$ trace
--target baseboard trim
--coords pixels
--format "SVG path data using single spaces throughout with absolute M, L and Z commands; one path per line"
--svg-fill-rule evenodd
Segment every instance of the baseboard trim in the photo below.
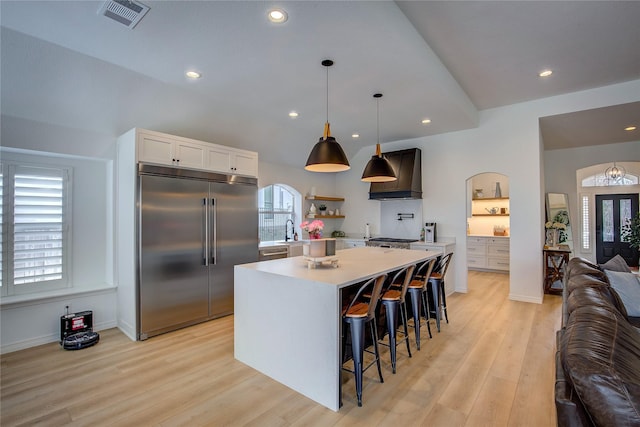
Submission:
M 4 354 L 13 352 L 54 342 L 59 342 L 60 338 L 60 333 L 56 334 L 50 334 L 38 337 L 30 338 L 25 340 L 0 346 L 0 354 Z M 94 324 L 93 331 L 98 331 L 113 328 L 117 326 L 115 320 L 113 321 L 100 323 L 98 324 Z
M 510 293 L 508 298 L 510 300 L 523 302 L 541 304 L 543 303 L 543 298 L 541 297 L 534 297 L 521 295 L 513 294 Z

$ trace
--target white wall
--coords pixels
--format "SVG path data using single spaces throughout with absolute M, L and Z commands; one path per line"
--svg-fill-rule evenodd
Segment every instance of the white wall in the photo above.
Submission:
M 28 301 L 34 296 L 27 295 L 2 297 L 0 310 L 1 323 L 0 352 L 6 352 L 59 340 L 59 316 L 65 313 L 65 306 L 69 306 L 71 311 L 94 310 L 94 324 L 96 330 L 115 326 L 115 299 L 113 253 L 113 160 L 104 156 L 111 152 L 115 140 L 99 135 L 2 116 L 2 131 L 3 159 L 40 164 L 69 166 L 73 167 L 72 208 L 73 228 L 71 232 L 72 253 L 70 263 L 69 288 L 53 292 L 46 297 Z
M 411 140 L 383 144 L 383 152 L 415 147 L 422 148 L 423 182 L 423 218 L 433 220 L 438 224 L 438 236 L 455 238 L 456 248 L 454 263 L 456 290 L 462 292 L 467 291 L 466 244 L 466 200 L 466 180 L 481 172 L 494 172 L 504 174 L 509 178 L 511 252 L 510 299 L 534 302 L 542 302 L 542 259 L 544 208 L 543 148 L 540 140 L 538 118 L 546 116 L 636 101 L 640 88 L 640 80 L 620 84 L 483 111 L 481 111 L 479 128 Z M 352 215 L 345 220 L 345 230 L 357 229 L 363 217 L 380 224 L 379 202 L 367 200 L 368 185 L 360 182 L 359 177 L 373 151 L 373 147 L 365 147 L 350 160 L 352 169 L 339 175 L 337 183 L 345 192 Z
M 592 229 L 590 250 L 582 251 L 580 243 L 580 225 L 581 227 L 578 193 L 579 189 L 577 171 L 583 169 L 589 175 L 602 172 L 615 161 L 620 165 L 624 162 L 640 162 L 640 141 L 629 142 L 549 151 L 544 152 L 544 160 L 545 192 L 566 193 L 569 197 L 569 206 L 572 228 L 574 255 L 583 257 L 596 263 L 594 243 L 595 229 Z M 587 189 L 589 194 L 629 193 L 638 192 L 637 187 L 617 187 L 605 188 L 600 187 Z M 633 170 L 627 163 L 627 170 L 636 174 L 640 174 L 639 170 Z M 589 168 L 593 165 L 600 165 L 599 167 Z
M 612 86 L 482 111 L 478 128 L 458 132 L 384 144 L 383 151 L 417 147 L 422 149 L 423 179 L 422 218 L 438 223 L 438 237 L 455 237 L 456 247 L 453 269 L 457 291 L 467 292 L 466 243 L 466 180 L 480 172 L 497 172 L 509 177 L 511 241 L 510 298 L 523 301 L 540 302 L 542 298 L 542 252 L 545 190 L 570 193 L 575 191 L 575 184 L 563 192 L 564 184 L 556 186 L 557 180 L 564 180 L 566 167 L 560 160 L 561 153 L 543 158 L 538 126 L 539 117 L 637 101 L 640 90 L 640 80 Z M 104 190 L 107 233 L 80 235 L 93 246 L 81 254 L 74 253 L 74 265 L 95 253 L 95 247 L 109 247 L 113 240 L 113 192 L 112 162 L 115 157 L 115 137 L 2 116 L 2 146 L 84 156 L 95 159 L 109 159 L 104 165 L 106 183 L 97 187 L 96 194 Z M 365 224 L 370 222 L 372 235 L 380 234 L 381 220 L 381 202 L 368 200 L 369 184 L 360 181 L 362 170 L 374 151 L 371 145 L 362 149 L 350 161 L 352 170 L 337 174 L 317 174 L 304 171 L 301 164 L 298 168 L 260 162 L 259 186 L 278 182 L 290 185 L 305 195 L 313 185 L 319 194 L 342 196 L 346 199 L 341 209 L 347 217 L 336 226 L 357 237 L 364 235 Z M 2 352 L 57 339 L 59 306 L 61 301 L 56 300 L 46 307 L 25 304 L 2 308 Z M 94 309 L 97 327 L 105 327 L 115 324 L 115 294 L 115 293 L 79 295 L 71 302 L 73 310 Z M 113 263 L 113 255 L 104 250 L 105 267 L 94 270 L 83 267 L 87 274 L 95 275 L 89 282 L 109 282 L 109 263 Z M 85 224 L 92 224 L 89 206 L 86 202 L 75 216 L 85 219 Z M 637 143 L 623 146 L 622 152 L 637 156 Z M 9 331 L 25 331 L 22 342 Z M 601 156 L 608 156 L 609 148 L 603 148 Z
M 571 208 L 571 219 L 575 221 L 578 210 L 576 171 L 591 165 L 627 161 L 640 161 L 640 141 L 629 142 L 558 150 L 545 151 L 544 156 L 544 162 L 545 192 L 564 193 L 568 194 Z

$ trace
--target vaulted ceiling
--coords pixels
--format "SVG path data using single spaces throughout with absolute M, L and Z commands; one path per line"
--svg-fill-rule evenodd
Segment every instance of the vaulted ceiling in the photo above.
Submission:
M 116 136 L 133 127 L 141 127 L 258 151 L 263 160 L 301 165 L 322 132 L 327 113 L 332 131 L 349 156 L 376 142 L 376 103 L 372 95 L 380 91 L 380 142 L 431 135 L 476 127 L 479 110 L 628 81 L 640 79 L 640 2 L 632 1 L 441 1 L 143 1 L 151 10 L 133 30 L 97 14 L 103 1 L 4 1 L 0 2 L 2 64 L 1 75 L 2 114 Z M 640 128 L 640 102 L 541 119 L 545 149 L 640 140 L 639 134 L 619 131 L 632 120 Z M 276 6 L 287 11 L 289 19 L 282 25 L 267 21 L 267 10 Z M 188 80 L 184 73 L 191 68 L 203 73 L 199 80 Z M 543 80 L 537 74 L 546 67 L 555 71 Z M 327 71 L 320 62 L 327 57 L 336 63 Z M 294 120 L 287 115 L 293 110 L 300 114 Z M 597 125 L 598 135 L 588 129 Z

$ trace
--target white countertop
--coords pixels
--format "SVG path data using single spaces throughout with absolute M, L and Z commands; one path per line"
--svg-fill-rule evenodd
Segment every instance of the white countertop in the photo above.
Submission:
M 349 285 L 370 277 L 396 270 L 407 265 L 413 264 L 438 255 L 438 252 L 418 250 L 396 249 L 373 247 L 362 247 L 336 251 L 339 268 L 334 268 L 327 264 L 311 269 L 307 268 L 307 263 L 303 257 L 292 257 L 246 264 L 236 266 L 236 268 L 244 268 L 262 272 L 299 279 L 310 282 L 321 283 L 341 287 Z
M 454 244 L 454 242 L 440 242 L 442 241 L 428 243 L 423 241 L 415 241 L 417 242 L 412 242 L 411 245 L 433 246 L 443 247 Z
M 466 236 L 471 237 L 488 237 L 502 239 L 507 239 L 511 237 L 509 235 L 505 236 L 496 236 L 492 234 L 488 235 L 490 234 L 481 235 L 483 234 L 469 234 Z

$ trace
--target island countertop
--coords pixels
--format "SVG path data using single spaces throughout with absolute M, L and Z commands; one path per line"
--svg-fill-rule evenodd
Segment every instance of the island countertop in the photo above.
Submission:
M 322 283 L 340 288 L 356 283 L 371 277 L 390 272 L 438 255 L 438 253 L 429 251 L 385 248 L 377 247 L 359 247 L 345 250 L 340 250 L 336 252 L 338 259 L 338 268 L 333 268 L 327 264 L 309 269 L 303 257 L 293 257 L 245 264 L 237 266 L 237 268 L 244 268 L 266 273 L 295 278 L 311 282 Z
M 438 256 L 439 252 L 420 250 L 395 249 L 374 247 L 357 247 L 336 252 L 340 264 L 337 269 L 327 264 L 309 270 L 303 256 L 238 265 L 234 269 L 234 352 L 235 358 L 296 391 L 335 411 L 339 410 L 341 391 L 341 373 L 342 289 L 376 276 Z

